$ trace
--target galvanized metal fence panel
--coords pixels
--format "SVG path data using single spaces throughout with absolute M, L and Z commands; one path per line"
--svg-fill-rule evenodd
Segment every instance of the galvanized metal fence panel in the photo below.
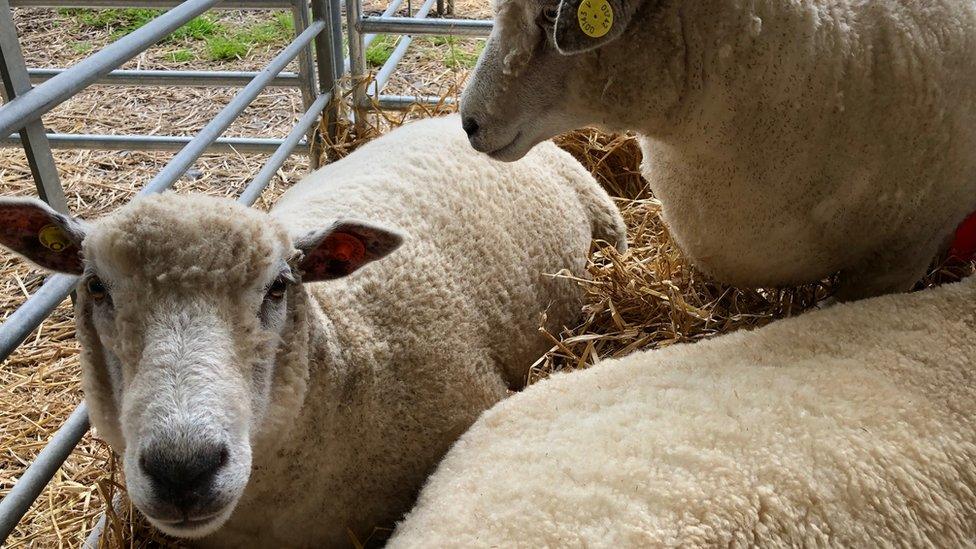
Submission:
M 393 16 L 400 5 L 399 1 L 394 2 L 379 16 L 364 16 L 362 12 L 362 0 L 346 0 L 346 12 L 349 49 L 349 60 L 346 65 L 352 84 L 353 107 L 358 121 L 369 109 L 375 106 L 385 110 L 405 110 L 417 105 L 437 105 L 454 103 L 452 99 L 433 96 L 386 95 L 382 92 L 412 42 L 413 35 L 429 35 L 470 37 L 488 37 L 493 29 L 493 22 L 489 20 L 450 19 L 444 18 L 432 19 L 428 18 L 432 3 L 425 1 L 414 15 L 407 17 Z M 365 53 L 370 42 L 379 34 L 403 35 L 395 50 L 368 84 Z M 440 15 L 444 6 L 439 1 L 438 10 Z

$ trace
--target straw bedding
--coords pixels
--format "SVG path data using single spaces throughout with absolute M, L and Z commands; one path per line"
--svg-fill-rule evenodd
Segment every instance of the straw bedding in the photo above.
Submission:
M 797 289 L 746 291 L 715 284 L 689 266 L 671 240 L 659 216 L 660 208 L 639 173 L 640 153 L 632 136 L 607 136 L 588 129 L 559 138 L 557 142 L 579 159 L 617 199 L 628 224 L 631 249 L 623 255 L 611 249 L 595 249 L 587 280 L 579 279 L 587 294 L 583 323 L 552 334 L 553 348 L 533 366 L 530 383 L 560 369 L 585 367 L 600 358 L 625 355 L 633 350 L 695 340 L 765 323 L 802 312 L 830 293 L 830 281 Z M 64 303 L 0 369 L 0 498 L 7 492 L 32 459 L 80 401 L 78 355 L 69 303 Z M 9 546 L 79 546 L 108 501 L 123 493 L 119 469 L 105 444 L 89 433 L 9 540 Z M 88 217 L 100 215 L 124 202 L 163 165 L 170 155 L 159 153 L 128 153 L 60 152 L 56 154 L 72 210 Z M 233 196 L 260 167 L 262 156 L 226 155 L 205 157 L 177 188 Z M 110 513 L 101 544 L 112 547 L 174 545 L 148 528 L 121 497 Z M 0 251 L 0 319 L 6 318 L 43 281 L 43 274 Z M 403 115 L 373 115 L 368 129 L 357 136 L 350 126 L 342 124 L 337 141 L 324 149 L 326 160 L 340 158 L 380 132 L 415 117 L 434 115 L 445 108 L 418 109 Z M 33 183 L 21 152 L 0 149 L 0 195 L 32 195 Z M 82 98 L 54 115 L 52 124 L 62 131 L 79 131 L 72 124 L 93 117 L 111 127 L 110 111 L 100 111 Z M 297 97 L 279 94 L 264 98 L 265 108 L 255 109 L 240 127 L 265 135 L 261 112 L 272 108 L 285 120 L 298 111 Z M 184 120 L 187 132 L 199 127 L 221 104 L 203 95 L 192 105 L 165 103 L 160 108 L 196 113 L 193 120 Z M 283 189 L 300 177 L 308 165 L 301 158 L 287 164 L 257 206 L 265 209 Z M 941 264 L 921 286 L 957 279 L 973 272 L 973 264 Z M 139 90 L 101 91 L 139 97 Z M 143 92 L 142 101 L 147 104 L 160 100 Z M 456 94 L 453 82 L 447 96 Z M 185 102 L 183 94 L 172 99 Z M 98 104 L 112 104 L 101 97 Z

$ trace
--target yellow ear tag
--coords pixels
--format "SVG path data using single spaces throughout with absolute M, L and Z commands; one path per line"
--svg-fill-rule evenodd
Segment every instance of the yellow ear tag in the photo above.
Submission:
M 39 239 L 42 245 L 50 250 L 59 253 L 70 247 L 72 243 L 65 233 L 56 225 L 51 224 L 43 227 L 38 234 Z
M 594 38 L 599 38 L 604 36 L 611 30 L 614 18 L 613 9 L 607 0 L 583 0 L 579 6 L 577 14 L 580 28 L 587 36 Z

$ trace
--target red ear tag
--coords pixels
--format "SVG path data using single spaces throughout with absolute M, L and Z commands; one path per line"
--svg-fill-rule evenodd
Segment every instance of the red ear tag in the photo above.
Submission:
M 326 245 L 329 254 L 333 260 L 347 263 L 358 264 L 364 262 L 366 249 L 363 243 L 357 238 L 351 235 L 344 233 L 334 233 L 327 237 Z
M 968 216 L 956 230 L 955 238 L 950 249 L 950 257 L 963 261 L 968 261 L 976 259 L 976 212 Z

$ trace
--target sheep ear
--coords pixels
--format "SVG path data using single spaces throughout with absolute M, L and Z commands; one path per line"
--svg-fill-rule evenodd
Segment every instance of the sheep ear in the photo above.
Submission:
M 299 263 L 303 282 L 310 282 L 340 278 L 349 275 L 368 263 L 381 259 L 395 250 L 403 243 L 404 236 L 396 230 L 365 222 L 352 220 L 343 220 L 337 222 L 327 229 L 311 233 L 297 240 L 294 246 L 304 254 Z
M 32 199 L 0 199 L 0 245 L 18 253 L 39 266 L 49 270 L 71 274 L 82 274 L 83 264 L 81 254 L 81 244 L 85 236 L 85 229 L 82 223 L 66 215 L 60 214 L 41 201 Z
M 618 38 L 627 26 L 634 8 L 629 5 L 637 0 L 561 0 L 558 9 L 558 13 L 554 26 L 554 42 L 558 51 L 565 55 L 580 53 L 600 47 Z

